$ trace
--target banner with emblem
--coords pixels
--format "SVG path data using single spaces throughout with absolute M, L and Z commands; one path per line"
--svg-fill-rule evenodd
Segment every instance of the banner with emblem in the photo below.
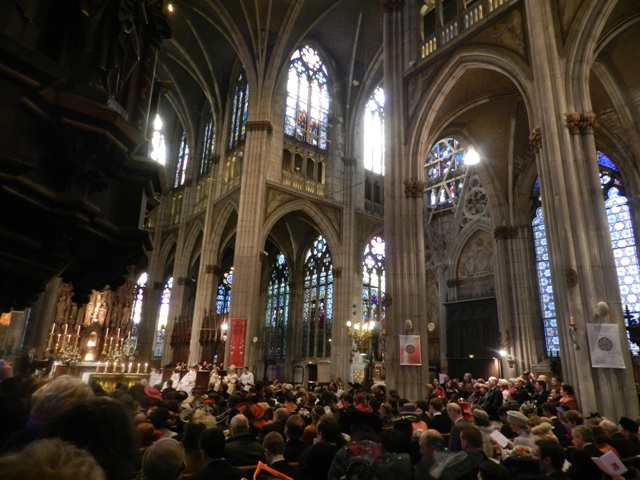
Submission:
M 400 365 L 405 365 L 418 366 L 422 365 L 421 360 L 421 342 L 420 335 L 399 335 L 400 343 Z
M 610 368 L 625 369 L 621 343 L 619 325 L 615 324 L 597 324 L 589 323 L 587 327 L 588 340 L 590 349 L 590 354 L 593 368 Z
M 229 356 L 228 365 L 233 365 L 237 367 L 241 367 L 244 366 L 245 349 L 245 339 L 246 335 L 247 319 L 235 318 L 230 321 L 230 333 Z

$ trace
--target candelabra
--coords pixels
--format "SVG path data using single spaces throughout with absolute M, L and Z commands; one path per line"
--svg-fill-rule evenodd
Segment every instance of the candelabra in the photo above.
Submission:
M 351 339 L 356 350 L 361 353 L 365 353 L 369 345 L 375 326 L 375 322 L 371 321 L 367 322 L 362 321 L 360 322 L 355 322 L 347 321 L 346 325 L 349 338 Z

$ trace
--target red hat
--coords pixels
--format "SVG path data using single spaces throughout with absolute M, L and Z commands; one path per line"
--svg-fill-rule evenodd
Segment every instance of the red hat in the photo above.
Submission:
M 163 399 L 161 394 L 159 390 L 149 385 L 145 385 L 144 390 L 144 394 L 149 397 L 156 400 L 162 401 Z

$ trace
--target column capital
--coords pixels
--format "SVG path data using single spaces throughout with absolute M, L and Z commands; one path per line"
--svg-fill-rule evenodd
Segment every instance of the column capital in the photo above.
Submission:
M 496 240 L 510 240 L 518 238 L 518 230 L 519 230 L 517 226 L 509 225 L 496 226 L 493 233 Z
M 256 121 L 247 121 L 246 126 L 247 131 L 265 131 L 269 134 L 271 134 L 273 130 L 273 126 L 271 122 L 267 120 L 258 120 Z
M 529 139 L 529 144 L 531 149 L 533 153 L 538 153 L 541 147 L 542 142 L 541 131 L 540 127 L 535 127 L 531 132 Z
M 212 274 L 219 275 L 221 272 L 221 268 L 219 265 L 213 264 L 209 264 L 205 265 L 205 273 L 208 274 Z
M 411 179 L 404 181 L 405 190 L 404 188 L 405 196 L 408 198 L 419 198 L 423 196 L 424 192 L 424 185 L 425 185 L 424 181 Z
M 577 113 L 579 112 L 565 113 L 566 121 L 566 125 L 572 135 L 583 134 L 593 134 L 597 123 L 596 114 L 593 112 Z
M 381 0 L 381 9 L 383 14 L 390 13 L 398 11 L 402 11 L 405 5 L 405 0 Z

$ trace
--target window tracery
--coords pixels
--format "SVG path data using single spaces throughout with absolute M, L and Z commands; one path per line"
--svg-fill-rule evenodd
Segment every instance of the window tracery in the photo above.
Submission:
M 267 305 L 265 323 L 264 352 L 264 357 L 266 361 L 274 362 L 278 360 L 283 360 L 286 356 L 286 338 L 288 326 L 288 319 L 290 295 L 289 288 L 289 271 L 284 254 L 280 252 L 273 263 L 271 269 L 271 276 L 267 290 Z
M 303 302 L 302 355 L 308 357 L 326 357 L 331 355 L 331 349 L 332 308 L 333 296 L 333 271 L 330 251 L 323 236 L 319 235 L 314 241 L 312 246 L 306 253 L 304 268 Z

